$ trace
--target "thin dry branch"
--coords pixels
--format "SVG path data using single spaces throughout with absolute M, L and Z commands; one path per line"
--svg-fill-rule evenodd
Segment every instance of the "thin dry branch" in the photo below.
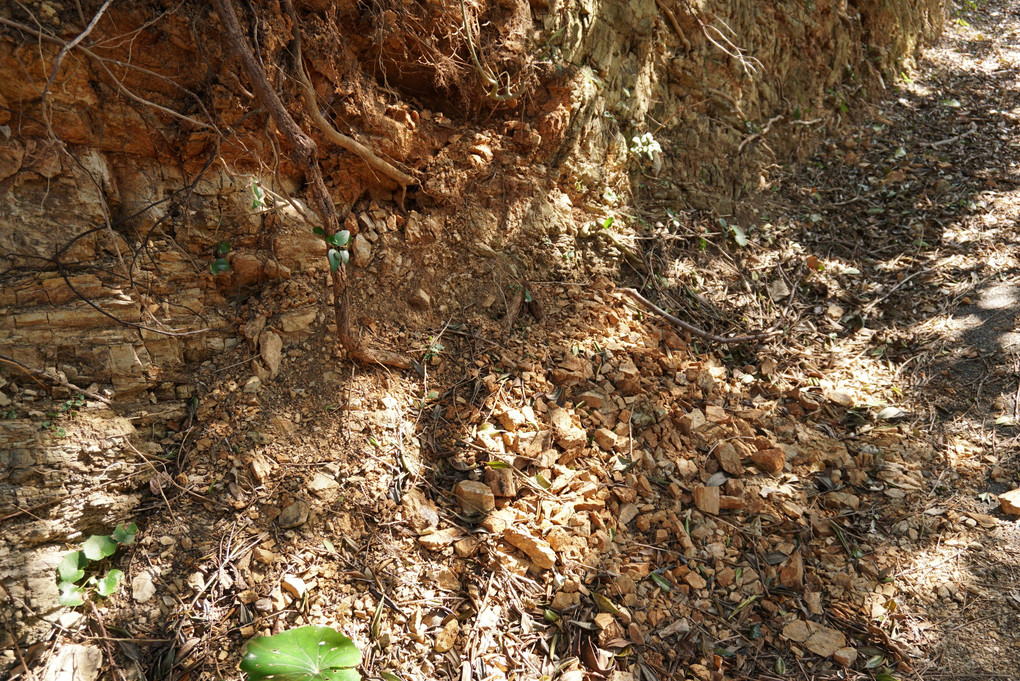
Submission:
M 634 289 L 626 288 L 620 290 L 634 299 L 650 310 L 661 316 L 672 324 L 705 340 L 720 344 L 731 344 L 748 342 L 766 339 L 782 333 L 781 331 L 771 331 L 748 335 L 729 337 L 724 337 L 709 333 L 670 314 L 647 299 Z
M 34 377 L 41 377 L 58 384 L 67 389 L 72 391 L 77 392 L 110 406 L 111 402 L 108 398 L 87 389 L 81 388 L 69 382 L 63 377 L 33 368 L 13 358 L 4 355 L 0 355 L 0 361 L 17 367 Z

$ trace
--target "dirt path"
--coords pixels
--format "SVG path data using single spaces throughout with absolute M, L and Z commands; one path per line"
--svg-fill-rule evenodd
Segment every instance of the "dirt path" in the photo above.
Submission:
M 920 679 L 1017 678 L 1020 674 L 1020 640 L 1017 635 L 1020 545 L 1015 516 L 1002 515 L 994 495 L 1018 487 L 1018 301 L 1018 238 L 1020 135 L 1020 11 L 1013 3 L 982 3 L 957 15 L 939 46 L 929 51 L 919 70 L 895 84 L 898 95 L 866 116 L 865 124 L 832 141 L 827 152 L 783 179 L 780 193 L 796 202 L 769 207 L 796 224 L 789 237 L 826 263 L 825 271 L 812 276 L 818 296 L 810 302 L 826 311 L 813 319 L 817 329 L 814 362 L 832 367 L 821 372 L 854 387 L 865 401 L 887 402 L 902 411 L 900 429 L 913 443 L 907 460 L 920 464 L 921 483 L 906 507 L 886 506 L 874 529 L 884 538 L 874 553 L 897 556 L 888 611 L 871 613 L 892 636 L 912 650 L 912 667 Z M 913 446 L 930 445 L 931 458 L 920 458 Z

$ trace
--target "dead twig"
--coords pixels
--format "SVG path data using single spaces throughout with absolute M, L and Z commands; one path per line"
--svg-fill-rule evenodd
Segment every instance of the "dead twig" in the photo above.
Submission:
M 754 140 L 765 136 L 770 131 L 773 124 L 781 120 L 784 116 L 778 115 L 769 120 L 764 128 L 759 132 L 751 135 L 744 139 L 740 144 L 737 151 L 738 153 L 742 152 L 743 148 Z
M 707 341 L 722 344 L 734 344 L 766 339 L 782 333 L 782 331 L 777 330 L 748 335 L 729 337 L 724 337 L 709 333 L 670 314 L 647 299 L 634 289 L 622 288 L 622 292 L 630 296 L 647 308 L 659 315 L 672 324 Z
M 61 376 L 32 368 L 13 358 L 4 355 L 0 355 L 0 362 L 4 362 L 17 367 L 34 377 L 41 377 L 54 382 L 69 390 L 80 393 L 86 396 L 101 402 L 112 407 L 112 402 L 106 397 L 87 389 L 81 388 L 69 382 Z

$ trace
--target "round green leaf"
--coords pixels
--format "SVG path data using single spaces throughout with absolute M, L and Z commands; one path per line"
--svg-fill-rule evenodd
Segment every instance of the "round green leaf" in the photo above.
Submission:
M 70 582 L 65 582 L 59 583 L 59 587 L 58 603 L 63 606 L 70 607 L 75 607 L 84 604 L 84 589 Z
M 336 271 L 343 262 L 341 252 L 333 248 L 328 250 L 327 255 L 329 262 L 331 271 Z
M 241 670 L 247 674 L 250 681 L 259 681 L 270 677 L 277 681 L 360 681 L 361 675 L 353 668 L 360 663 L 361 653 L 351 639 L 328 627 L 316 626 L 307 626 L 282 632 L 271 637 L 257 637 L 250 641 L 241 664 Z
M 107 597 L 113 594 L 117 589 L 121 580 L 123 579 L 124 575 L 123 571 L 116 569 L 111 569 L 103 578 L 98 581 L 96 589 L 99 596 Z
M 350 240 L 350 232 L 347 230 L 342 230 L 335 235 L 336 238 L 335 245 L 341 248 L 346 247 Z
M 211 273 L 216 274 L 229 271 L 230 267 L 230 264 L 228 259 L 224 257 L 220 257 L 213 261 L 210 267 Z
M 84 568 L 89 562 L 85 557 L 81 551 L 67 553 L 57 568 L 58 574 L 62 582 L 74 583 L 80 580 L 84 575 Z
M 313 233 L 317 235 L 322 236 L 324 237 L 326 234 L 322 227 L 314 227 L 313 229 Z
M 138 526 L 134 523 L 130 523 L 126 525 L 120 523 L 110 537 L 119 544 L 133 544 L 135 535 L 138 531 Z
M 229 241 L 221 241 L 218 245 L 216 251 L 217 256 L 221 256 L 225 255 L 230 251 L 231 247 Z
M 348 263 L 350 259 L 350 255 L 348 251 L 343 249 L 340 253 L 341 259 L 344 265 L 348 264 Z
M 117 544 L 110 536 L 102 535 L 93 535 L 83 544 L 82 551 L 85 557 L 91 561 L 97 561 L 113 555 L 116 550 Z

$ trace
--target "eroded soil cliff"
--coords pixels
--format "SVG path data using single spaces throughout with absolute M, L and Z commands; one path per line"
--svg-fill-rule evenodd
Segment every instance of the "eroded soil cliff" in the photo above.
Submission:
M 348 275 L 355 321 L 364 342 L 411 354 L 418 366 L 405 376 L 350 364 L 333 338 L 326 250 L 300 165 L 232 52 L 219 17 L 204 3 L 32 3 L 0 9 L 0 249 L 4 420 L 0 421 L 0 565 L 19 647 L 25 650 L 80 622 L 55 605 L 54 568 L 72 543 L 132 518 L 151 522 L 128 576 L 161 585 L 153 600 L 127 597 L 110 621 L 174 643 L 146 651 L 141 668 L 189 669 L 179 646 L 200 647 L 203 674 L 232 674 L 239 645 L 254 632 L 288 626 L 295 607 L 278 581 L 284 572 L 327 583 L 345 569 L 370 581 L 420 536 L 453 529 L 448 545 L 422 549 L 460 557 L 430 596 L 388 585 L 401 632 L 378 650 L 385 668 L 442 675 L 468 661 L 480 678 L 496 669 L 538 676 L 534 609 L 559 596 L 557 611 L 571 610 L 606 573 L 639 582 L 650 572 L 696 593 L 707 573 L 685 569 L 696 542 L 722 561 L 732 542 L 701 521 L 712 475 L 744 464 L 718 461 L 717 445 L 735 438 L 733 457 L 756 462 L 800 431 L 749 404 L 729 415 L 707 409 L 754 371 L 733 373 L 674 333 L 644 326 L 644 316 L 610 295 L 615 280 L 672 275 L 648 264 L 672 254 L 675 273 L 698 265 L 684 256 L 711 241 L 742 238 L 730 225 L 763 224 L 758 198 L 787 160 L 812 154 L 822 133 L 849 122 L 853 107 L 883 90 L 942 26 L 941 3 L 831 2 L 315 2 L 295 2 L 296 25 L 283 3 L 237 4 L 244 36 L 288 110 L 320 146 L 320 166 L 352 237 Z M 550 484 L 504 497 L 501 509 L 552 514 L 549 527 L 481 554 L 440 509 L 458 508 L 448 491 L 456 480 L 480 473 L 489 455 Z M 711 660 L 711 646 L 663 623 L 673 611 L 644 586 L 612 594 L 640 614 L 581 652 L 583 637 L 568 637 L 588 672 L 609 672 L 608 643 L 684 636 L 672 657 L 650 646 L 648 662 L 663 678 Z M 360 627 L 384 598 L 342 582 L 297 618 Z M 332 126 L 414 181 L 403 183 L 335 145 L 309 117 L 297 81 L 306 69 L 320 110 Z M 636 517 L 649 543 L 678 540 L 679 563 L 612 559 L 615 538 Z M 782 326 L 784 310 L 749 299 L 714 311 L 719 333 L 740 332 L 744 323 Z M 497 660 L 476 615 L 518 628 L 519 656 Z M 732 606 L 754 597 L 771 567 L 749 565 L 726 577 Z M 826 465 L 868 469 L 870 450 L 833 447 Z M 555 545 L 561 570 L 527 572 L 535 556 Z M 767 496 L 732 482 L 722 489 L 725 505 Z M 280 528 L 279 515 L 300 503 L 313 512 L 293 528 Z M 398 569 L 407 585 L 425 583 L 435 563 Z M 501 581 L 524 600 L 495 604 L 486 591 Z M 207 625 L 194 626 L 192 607 L 211 594 Z M 683 418 L 695 410 L 721 430 L 707 434 Z M 223 671 L 215 669 L 214 641 L 231 640 Z M 548 494 L 574 499 L 569 506 L 540 510 Z M 762 554 L 795 555 L 795 543 L 760 548 Z M 487 585 L 468 578 L 463 568 L 494 576 Z M 558 410 L 585 409 L 558 424 Z M 318 543 L 297 546 L 304 530 Z

